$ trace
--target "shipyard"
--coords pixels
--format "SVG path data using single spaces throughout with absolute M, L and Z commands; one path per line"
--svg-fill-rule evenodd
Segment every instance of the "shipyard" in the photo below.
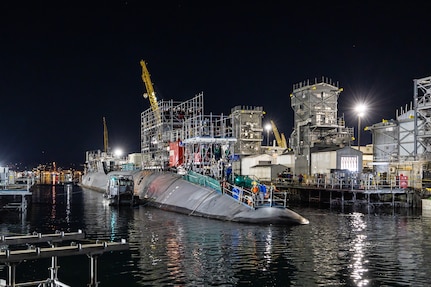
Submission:
M 214 182 L 213 188 L 229 195 L 234 189 L 253 199 L 252 186 L 262 186 L 269 191 L 271 186 L 278 191 L 271 194 L 292 201 L 334 204 L 369 205 L 374 208 L 383 205 L 398 207 L 422 207 L 422 200 L 428 198 L 429 169 L 428 143 L 426 130 L 428 118 L 422 116 L 431 106 L 428 99 L 431 87 L 429 77 L 415 80 L 412 101 L 418 103 L 416 107 L 403 108 L 396 112 L 396 120 L 387 120 L 361 128 L 372 134 L 372 143 L 361 147 L 359 140 L 362 130 L 346 127 L 344 118 L 338 115 L 338 100 L 342 95 L 343 88 L 329 78 L 308 80 L 294 85 L 290 98 L 294 116 L 293 131 L 287 141 L 286 137 L 267 116 L 262 106 L 234 106 L 227 115 L 216 115 L 205 112 L 203 92 L 186 101 L 157 100 L 146 66 L 142 60 L 143 70 L 142 77 L 147 88 L 146 94 L 152 106 L 141 114 L 141 152 L 125 157 L 117 157 L 109 152 L 107 145 L 103 151 L 88 152 L 83 185 L 91 187 L 92 183 L 86 182 L 86 175 L 94 179 L 94 172 L 107 169 L 142 170 L 143 174 L 153 172 L 172 172 L 181 174 L 183 178 L 196 178 L 194 182 Z M 93 186 L 102 190 L 104 184 L 99 183 Z M 254 208 L 258 207 L 257 200 L 249 204 Z M 270 134 L 274 140 L 269 141 Z M 267 135 L 265 146 L 265 131 Z
M 5 1 L 2 5 L 2 26 L 0 104 L 1 129 L 0 144 L 0 287 L 221 286 L 234 287 L 347 286 L 429 286 L 431 240 L 431 57 L 426 40 L 429 33 L 429 6 L 425 3 L 394 2 L 250 1 L 179 1 L 31 2 Z
M 43 197 L 42 190 L 49 188 L 53 198 L 64 191 L 69 199 L 73 191 L 94 190 L 100 195 L 99 200 L 114 208 L 152 207 L 163 211 L 184 214 L 190 216 L 244 224 L 293 226 L 310 224 L 310 220 L 294 210 L 305 204 L 312 208 L 346 208 L 371 212 L 406 209 L 428 210 L 430 162 L 427 135 L 427 109 L 431 109 L 431 77 L 413 80 L 415 92 L 412 101 L 418 104 L 397 111 L 396 120 L 387 120 L 361 128 L 360 121 L 363 111 L 358 111 L 358 129 L 347 127 L 344 118 L 338 115 L 338 99 L 342 96 L 343 88 L 336 82 L 324 77 L 295 84 L 290 95 L 291 107 L 294 113 L 294 127 L 290 136 L 286 137 L 269 117 L 262 106 L 233 106 L 228 114 L 217 115 L 205 112 L 203 91 L 186 101 L 157 100 L 145 61 L 141 60 L 142 78 L 145 88 L 144 98 L 149 100 L 151 107 L 141 113 L 141 151 L 125 155 L 109 146 L 107 120 L 103 118 L 103 150 L 87 151 L 83 172 L 59 168 L 55 162 L 48 166 L 40 165 L 31 171 L 15 172 L 7 167 L 0 168 L 2 212 L 17 212 L 24 220 L 28 209 Z M 98 286 L 97 257 L 105 252 L 128 250 L 129 246 L 124 240 L 79 244 L 77 248 L 68 236 L 75 240 L 84 240 L 82 231 L 68 235 L 63 232 L 45 235 L 25 235 L 9 238 L 17 242 L 8 244 L 20 246 L 26 240 L 40 246 L 26 251 L 4 251 L 2 262 L 8 266 L 5 286 L 16 286 L 18 262 L 51 258 L 50 277 L 21 284 L 51 284 L 55 286 L 69 286 L 58 279 L 58 259 L 85 254 L 90 258 L 88 286 Z M 360 146 L 361 129 L 372 134 L 372 143 Z M 51 238 L 58 235 L 65 236 L 53 244 Z M 33 192 L 38 193 L 35 201 Z M 51 247 L 41 248 L 48 243 Z

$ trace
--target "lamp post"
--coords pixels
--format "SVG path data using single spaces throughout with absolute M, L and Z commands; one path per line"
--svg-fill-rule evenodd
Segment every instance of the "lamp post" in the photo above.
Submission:
M 360 151 L 360 145 L 361 127 L 361 117 L 363 117 L 365 112 L 366 108 L 364 104 L 358 104 L 360 105 L 356 106 L 356 110 L 358 117 L 358 138 L 357 143 L 358 147 L 358 151 Z
M 272 128 L 270 124 L 266 124 L 265 127 L 265 129 L 267 133 L 267 146 L 269 146 L 269 133 L 271 129 Z

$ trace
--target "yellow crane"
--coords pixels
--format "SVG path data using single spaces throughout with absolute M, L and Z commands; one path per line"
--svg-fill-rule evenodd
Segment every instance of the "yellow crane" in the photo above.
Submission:
M 150 74 L 147 68 L 146 64 L 144 60 L 141 60 L 140 63 L 142 67 L 142 79 L 146 87 L 146 91 L 148 92 L 143 94 L 144 98 L 149 98 L 150 104 L 155 116 L 156 123 L 159 124 L 161 123 L 161 116 L 156 96 L 150 77 Z
M 273 120 L 270 121 L 271 123 L 274 135 L 276 139 L 277 143 L 278 146 L 283 148 L 287 148 L 287 142 L 284 134 L 282 133 L 281 132 L 281 136 Z
M 107 128 L 106 121 L 105 117 L 103 117 L 103 121 L 104 133 L 104 152 L 107 153 L 108 151 L 108 132 Z

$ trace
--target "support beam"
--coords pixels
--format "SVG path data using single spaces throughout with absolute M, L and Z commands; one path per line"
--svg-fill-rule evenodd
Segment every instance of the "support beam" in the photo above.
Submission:
M 90 272 L 89 277 L 90 275 L 90 281 L 88 285 L 90 287 L 98 287 L 98 283 L 99 284 L 97 275 L 98 271 L 98 264 L 97 266 L 98 260 L 98 255 L 91 255 L 89 256 L 90 262 Z
M 69 240 L 81 240 L 85 238 L 85 234 L 80 230 L 76 232 L 69 233 L 59 232 L 51 234 L 47 234 L 35 233 L 30 235 L 16 236 L 0 236 L 0 244 L 10 245 L 33 244 L 48 242 L 59 242 Z
M 48 258 L 54 256 L 58 256 L 62 257 L 66 256 L 87 255 L 103 254 L 105 252 L 127 250 L 129 247 L 128 243 L 124 242 L 101 242 L 103 243 L 81 244 L 69 246 L 66 246 L 42 248 L 37 247 L 36 249 L 18 250 L 10 251 L 8 250 L 4 251 L 0 251 L 0 263 L 16 262 L 20 262 L 24 260 L 36 260 L 42 258 Z

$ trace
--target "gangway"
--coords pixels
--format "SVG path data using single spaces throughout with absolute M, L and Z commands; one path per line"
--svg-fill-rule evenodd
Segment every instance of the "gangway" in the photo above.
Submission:
M 9 247 L 0 251 L 0 263 L 7 265 L 7 277 L 6 281 L 0 280 L 0 286 L 11 287 L 38 286 L 45 287 L 69 287 L 69 285 L 63 283 L 58 280 L 58 257 L 70 256 L 85 255 L 90 259 L 90 283 L 86 286 L 93 287 L 97 287 L 99 283 L 97 276 L 97 261 L 99 256 L 106 252 L 125 250 L 129 248 L 128 243 L 123 239 L 119 242 L 96 241 L 91 243 L 76 243 L 76 241 L 82 241 L 86 235 L 80 230 L 77 232 L 68 233 L 60 232 L 44 235 L 40 233 L 35 233 L 31 235 L 15 236 L 0 236 L 0 243 Z M 15 283 L 16 271 L 17 265 L 21 262 L 29 260 L 36 260 L 51 257 L 50 277 L 48 279 L 36 281 L 19 283 Z M 38 244 L 46 243 L 51 247 L 35 247 L 28 249 L 15 249 L 20 245 L 25 246 Z M 57 246 L 64 241 L 70 241 L 70 245 Z M 1 283 L 3 281 L 5 285 Z

